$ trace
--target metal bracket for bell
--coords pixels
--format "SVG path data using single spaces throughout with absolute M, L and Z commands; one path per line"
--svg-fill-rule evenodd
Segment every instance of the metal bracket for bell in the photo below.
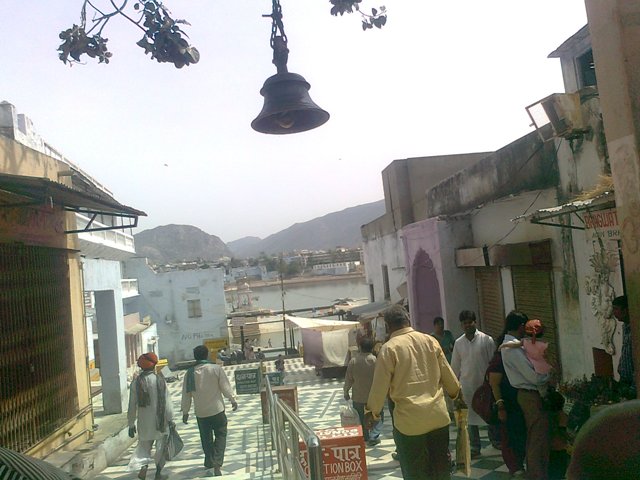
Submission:
M 264 104 L 261 112 L 251 123 L 251 127 L 258 132 L 277 135 L 297 133 L 313 129 L 327 122 L 330 116 L 328 112 L 319 107 L 309 96 L 310 85 L 301 75 L 289 72 L 287 68 L 288 54 L 287 40 L 282 23 L 282 15 L 278 0 L 273 0 L 273 14 L 264 16 L 272 17 L 273 23 L 271 43 L 273 51 L 273 62 L 277 68 L 277 74 L 268 78 L 259 93 L 264 97 Z M 274 34 L 279 30 L 281 35 Z

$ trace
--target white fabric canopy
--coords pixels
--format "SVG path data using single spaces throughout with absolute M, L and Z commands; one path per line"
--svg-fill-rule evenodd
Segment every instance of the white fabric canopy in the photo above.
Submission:
M 359 326 L 360 322 L 316 319 L 297 317 L 287 315 L 286 319 L 291 325 L 300 328 L 304 349 L 304 356 L 305 364 L 319 367 L 344 366 L 351 336 L 355 342 L 355 331 Z
M 323 366 L 341 366 L 345 364 L 345 362 L 349 345 L 348 331 L 343 329 L 342 330 L 328 331 L 324 331 L 321 333 L 322 337 L 323 353 Z
M 360 324 L 359 322 L 315 319 L 286 315 L 286 320 L 300 328 L 309 329 L 319 331 L 330 331 L 346 329 L 356 329 Z

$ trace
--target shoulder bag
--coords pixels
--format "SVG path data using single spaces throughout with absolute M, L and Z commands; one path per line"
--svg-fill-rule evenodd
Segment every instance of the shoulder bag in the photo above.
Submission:
M 487 372 L 481 386 L 474 392 L 471 404 L 472 409 L 488 424 L 494 424 L 498 423 L 497 410 L 495 407 L 495 401 L 490 383 L 489 382 L 489 373 Z

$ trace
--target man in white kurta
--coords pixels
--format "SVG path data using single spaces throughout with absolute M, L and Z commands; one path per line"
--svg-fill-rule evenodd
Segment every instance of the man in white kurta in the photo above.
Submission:
M 222 476 L 221 468 L 223 464 L 226 446 L 227 430 L 227 417 L 225 411 L 224 396 L 230 401 L 234 412 L 238 406 L 233 395 L 233 391 L 225 372 L 219 365 L 209 362 L 209 349 L 204 345 L 197 345 L 193 351 L 196 364 L 188 369 L 184 378 L 182 394 L 181 409 L 183 416 L 183 423 L 187 423 L 192 402 L 193 403 L 203 450 L 205 456 L 204 465 L 207 470 L 213 469 L 213 476 Z
M 160 473 L 166 461 L 165 454 L 165 444 L 169 431 L 169 424 L 173 423 L 172 403 L 164 378 L 156 376 L 154 369 L 158 361 L 157 356 L 152 352 L 141 355 L 137 362 L 142 369 L 141 373 L 135 377 L 131 383 L 129 399 L 128 415 L 129 435 L 132 439 L 137 432 L 138 444 L 129 464 L 128 470 L 139 470 L 138 479 L 144 479 L 149 465 L 152 461 L 151 452 L 154 442 L 156 443 L 154 459 L 156 467 L 155 479 L 168 478 Z
M 451 366 L 462 386 L 463 397 L 470 406 L 474 393 L 483 382 L 488 365 L 495 351 L 495 345 L 492 337 L 478 330 L 476 326 L 476 317 L 474 312 L 465 310 L 460 313 L 459 317 L 464 334 L 455 341 L 452 357 Z M 472 457 L 479 457 L 481 449 L 480 437 L 478 426 L 486 424 L 470 407 L 468 420 L 471 452 Z

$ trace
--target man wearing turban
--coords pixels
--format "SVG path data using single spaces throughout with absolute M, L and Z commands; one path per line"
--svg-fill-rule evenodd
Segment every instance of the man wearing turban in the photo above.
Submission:
M 168 478 L 160 473 L 166 461 L 165 454 L 165 445 L 169 431 L 168 425 L 173 423 L 173 413 L 171 407 L 171 402 L 166 383 L 162 375 L 156 375 L 155 367 L 158 362 L 158 357 L 154 352 L 142 354 L 136 362 L 143 371 L 134 378 L 130 386 L 128 415 L 129 435 L 132 439 L 138 433 L 138 444 L 131 459 L 128 470 L 139 470 L 138 479 L 145 480 L 149 463 L 155 461 L 156 468 L 155 479 L 161 479 Z M 155 441 L 156 445 L 154 459 L 151 458 L 151 451 Z

